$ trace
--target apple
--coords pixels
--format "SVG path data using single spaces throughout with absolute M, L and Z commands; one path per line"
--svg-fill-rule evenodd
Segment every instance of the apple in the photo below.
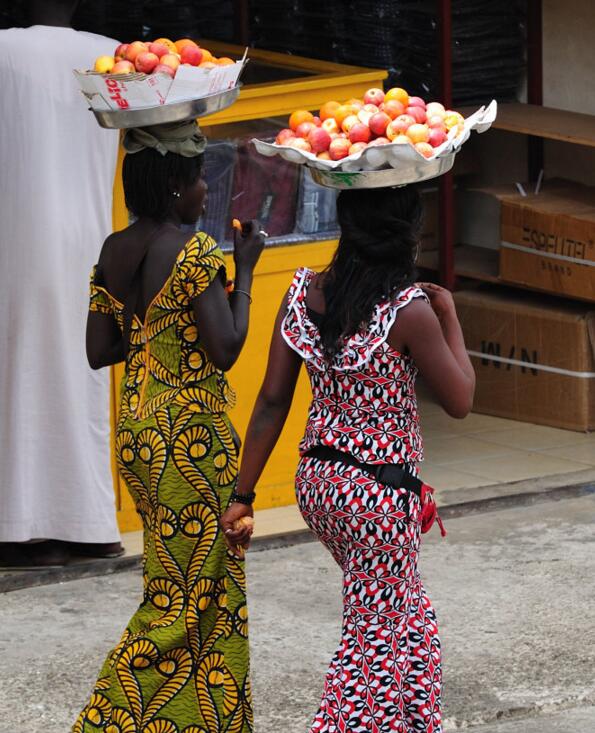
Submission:
M 413 117 L 417 123 L 425 123 L 426 119 L 426 114 L 425 109 L 419 106 L 410 106 L 406 108 L 406 113 Z
M 391 142 L 387 137 L 380 136 L 373 140 L 368 144 L 368 147 L 374 146 L 378 146 L 388 144 Z
M 153 74 L 164 74 L 169 76 L 174 79 L 176 71 L 172 66 L 160 63 L 154 68 Z
M 414 143 L 428 142 L 430 133 L 429 128 L 425 125 L 416 123 L 407 128 L 406 134 L 411 140 Z
M 398 134 L 392 142 L 396 143 L 397 144 L 403 144 L 412 145 L 411 139 L 405 134 Z
M 378 105 L 370 103 L 364 105 L 363 110 L 370 112 L 374 114 L 378 112 L 380 108 L 379 107 Z
M 351 145 L 349 149 L 349 155 L 353 155 L 360 152 L 369 146 L 366 143 L 362 141 L 358 141 Z
M 202 62 L 203 54 L 202 50 L 197 46 L 188 44 L 181 49 L 180 56 L 181 63 L 190 65 L 194 66 L 198 66 Z
M 170 53 L 170 49 L 164 43 L 158 42 L 153 42 L 149 44 L 149 52 L 153 53 L 159 58 L 166 54 Z
M 148 51 L 148 47 L 145 43 L 138 41 L 134 41 L 133 43 L 129 44 L 125 52 L 124 57 L 127 61 L 134 63 L 138 55 Z
M 120 60 L 115 63 L 111 70 L 111 74 L 126 74 L 131 73 L 135 71 L 134 65 L 130 62 L 126 60 Z
M 349 131 L 349 140 L 353 143 L 357 143 L 361 142 L 368 143 L 370 140 L 372 135 L 369 126 L 361 122 L 357 122 L 359 123 L 354 124 Z
M 346 105 L 350 105 L 355 108 L 354 110 L 354 114 L 356 114 L 359 110 L 363 108 L 364 104 L 364 103 L 361 99 L 355 98 L 351 98 L 345 102 Z
M 390 116 L 385 112 L 381 111 L 376 113 L 371 116 L 368 122 L 369 127 L 372 133 L 377 136 L 383 136 L 385 133 L 387 127 L 391 120 Z
M 450 109 L 445 111 L 444 123 L 448 131 L 449 130 L 458 125 L 464 125 L 464 120 L 463 116 L 459 113 Z
M 448 139 L 446 131 L 437 127 L 430 129 L 428 141 L 430 145 L 434 148 L 439 146 L 445 142 Z
M 394 133 L 393 137 L 400 133 L 405 133 L 411 125 L 416 124 L 416 120 L 412 116 L 405 114 L 399 116 L 392 121 L 387 128 L 387 137 L 392 137 L 388 132 L 389 127 Z
M 331 138 L 328 132 L 324 128 L 313 126 L 308 135 L 307 140 L 311 147 L 313 153 L 317 154 L 328 150 L 331 143 Z M 309 123 L 301 123 L 304 124 L 311 124 Z
M 383 103 L 380 107 L 380 110 L 386 113 L 391 119 L 395 119 L 399 116 L 405 113 L 405 107 L 399 100 L 393 99 Z
M 176 72 L 180 64 L 180 60 L 176 54 L 169 53 L 161 57 L 160 61 L 160 65 L 165 65 L 171 67 Z
M 359 121 L 360 122 L 366 125 L 369 125 L 369 121 L 371 117 L 375 114 L 371 112 L 364 109 L 363 109 L 358 112 L 357 116 Z
M 159 63 L 159 57 L 151 52 L 143 52 L 138 55 L 135 60 L 135 67 L 138 72 L 147 74 L 151 74 Z
M 114 53 L 114 56 L 116 60 L 117 61 L 125 59 L 125 54 L 129 44 L 125 43 L 118 45 Z
M 329 155 L 332 160 L 339 160 L 348 156 L 351 145 L 351 142 L 347 139 L 338 137 L 331 141 L 329 148 Z
M 329 134 L 338 133 L 340 130 L 339 126 L 336 120 L 332 117 L 328 117 L 321 123 L 321 127 L 325 129 Z
M 430 128 L 437 128 L 447 130 L 445 125 L 443 116 L 435 114 L 427 118 L 426 123 Z
M 319 159 L 324 160 L 331 160 L 331 158 L 328 152 L 329 151 L 325 151 L 320 153 L 315 156 Z
M 94 67 L 94 71 L 104 74 L 111 72 L 115 64 L 115 60 L 113 56 L 99 56 L 95 61 Z
M 416 107 L 421 107 L 422 109 L 426 109 L 426 105 L 425 101 L 421 98 L 416 96 L 410 96 L 408 106 L 413 107 L 418 106 Z
M 217 64 L 215 62 L 207 61 L 205 62 L 201 62 L 198 67 L 199 68 L 211 69 L 217 67 Z
M 445 108 L 441 103 L 437 102 L 431 102 L 426 105 L 426 113 L 428 118 L 434 115 L 439 115 L 444 119 L 445 113 Z
M 235 60 L 229 57 L 220 57 L 217 61 L 217 65 L 222 66 L 233 65 L 237 62 Z
M 309 143 L 305 139 L 298 137 L 294 137 L 287 141 L 286 145 L 296 149 L 301 150 L 305 152 L 311 152 L 311 147 Z
M 318 127 L 320 127 L 322 123 L 321 118 L 318 116 L 314 116 L 312 122 Z
M 346 117 L 341 124 L 341 128 L 345 133 L 349 133 L 350 129 L 355 125 L 359 123 L 359 120 L 356 114 L 353 114 Z
M 301 138 L 306 139 L 312 129 L 316 129 L 316 125 L 312 122 L 306 121 L 299 124 L 296 128 L 295 133 L 296 137 L 300 137 Z
M 377 105 L 381 104 L 384 100 L 385 95 L 383 90 L 379 88 L 370 88 L 365 92 L 363 99 L 365 104 L 373 104 Z
M 433 156 L 434 152 L 433 147 L 429 143 L 425 142 L 417 142 L 414 146 L 417 151 L 422 154 L 425 158 L 429 158 Z
M 275 139 L 275 143 L 279 145 L 286 145 L 288 140 L 295 137 L 295 132 L 288 128 L 280 130 Z

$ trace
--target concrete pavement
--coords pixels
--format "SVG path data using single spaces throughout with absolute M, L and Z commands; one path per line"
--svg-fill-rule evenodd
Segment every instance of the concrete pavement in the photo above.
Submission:
M 422 572 L 438 614 L 444 646 L 446 730 L 465 728 L 476 733 L 593 733 L 595 725 L 595 495 L 560 501 L 550 501 L 449 520 L 446 541 L 435 534 L 423 543 Z M 140 575 L 136 570 L 115 575 L 16 591 L 0 596 L 2 623 L 0 630 L 0 733 L 65 733 L 88 694 L 107 649 L 114 644 L 140 597 Z M 338 640 L 340 621 L 340 576 L 330 556 L 316 542 L 254 553 L 248 558 L 256 733 L 305 733 L 319 700 L 324 672 Z

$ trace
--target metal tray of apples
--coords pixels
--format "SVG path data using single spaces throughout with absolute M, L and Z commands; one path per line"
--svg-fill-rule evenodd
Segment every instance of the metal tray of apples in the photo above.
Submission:
M 240 93 L 241 83 L 231 89 L 194 99 L 174 103 L 136 109 L 112 110 L 92 110 L 100 126 L 112 129 L 123 129 L 135 127 L 143 127 L 161 124 L 180 122 L 214 114 L 232 105 L 237 99 Z
M 324 186 L 335 188 L 372 188 L 398 186 L 430 179 L 442 175 L 453 167 L 456 154 L 469 137 L 472 130 L 483 132 L 489 129 L 497 114 L 497 102 L 493 101 L 486 107 L 482 107 L 449 132 L 446 140 L 431 151 L 427 156 L 418 151 L 413 145 L 396 142 L 381 144 L 369 144 L 360 151 L 337 160 L 322 159 L 307 150 L 289 145 L 252 140 L 259 153 L 270 157 L 278 155 L 289 162 L 309 166 L 315 181 Z

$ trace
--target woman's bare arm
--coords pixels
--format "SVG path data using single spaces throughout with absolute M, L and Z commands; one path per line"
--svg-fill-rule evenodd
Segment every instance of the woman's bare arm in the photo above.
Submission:
M 286 311 L 286 298 L 284 298 L 276 320 L 271 343 L 266 374 L 254 407 L 252 413 L 245 440 L 238 484 L 236 491 L 241 494 L 248 494 L 252 492 L 275 446 L 286 421 L 292 402 L 302 362 L 301 357 L 286 344 L 281 332 L 281 324 Z M 229 542 L 234 545 L 244 544 L 250 538 L 246 530 L 234 531 L 233 524 L 236 519 L 253 513 L 250 507 L 234 502 L 223 516 L 221 522 Z
M 89 311 L 87 319 L 86 334 L 86 350 L 88 362 L 92 369 L 98 369 L 124 361 L 124 347 L 121 331 L 114 317 L 110 314 Z
M 400 351 L 407 350 L 410 354 L 424 379 L 440 404 L 451 417 L 464 418 L 472 408 L 475 385 L 475 374 L 465 348 L 464 339 L 450 292 L 431 283 L 421 283 L 420 285 L 430 300 L 430 304 L 420 299 L 415 300 L 400 311 L 389 336 L 389 344 Z

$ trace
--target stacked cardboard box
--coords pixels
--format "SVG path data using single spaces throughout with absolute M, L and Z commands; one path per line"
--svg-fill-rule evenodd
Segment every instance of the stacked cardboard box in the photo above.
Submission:
M 595 429 L 595 311 L 584 304 L 529 293 L 485 286 L 477 290 L 456 292 L 454 297 L 466 342 L 477 376 L 474 411 L 494 415 L 580 431 Z
M 465 191 L 459 198 L 459 216 L 460 226 L 458 237 L 461 243 L 500 249 L 500 277 L 505 282 L 521 285 L 551 293 L 595 302 L 595 189 L 566 181 L 555 181 L 545 186 L 541 192 L 524 196 L 511 186 L 498 186 Z

